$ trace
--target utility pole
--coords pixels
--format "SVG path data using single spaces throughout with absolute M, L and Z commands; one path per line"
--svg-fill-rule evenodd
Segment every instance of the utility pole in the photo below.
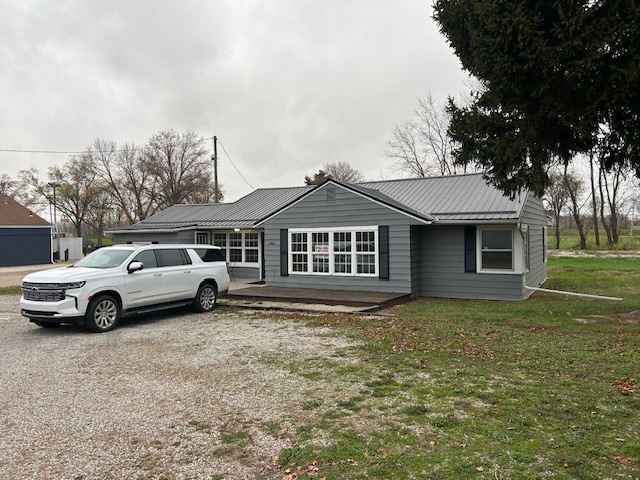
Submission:
M 53 188 L 53 220 L 54 228 L 57 233 L 57 228 L 56 223 L 57 225 L 56 211 L 57 207 L 56 194 L 56 188 L 60 186 L 60 183 L 54 182 L 47 184 Z
M 218 179 L 217 158 L 217 136 L 214 136 L 213 139 L 214 148 L 214 152 L 212 157 L 214 168 L 214 203 L 219 203 L 220 198 L 219 193 Z

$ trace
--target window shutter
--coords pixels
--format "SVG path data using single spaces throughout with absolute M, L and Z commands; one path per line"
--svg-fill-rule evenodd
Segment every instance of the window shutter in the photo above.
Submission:
M 288 276 L 288 229 L 281 229 L 280 232 L 280 276 Z
M 474 226 L 464 226 L 464 247 L 465 269 L 465 273 L 476 273 L 476 227 Z
M 389 226 L 379 226 L 378 229 L 379 267 L 379 279 L 388 280 L 389 278 Z

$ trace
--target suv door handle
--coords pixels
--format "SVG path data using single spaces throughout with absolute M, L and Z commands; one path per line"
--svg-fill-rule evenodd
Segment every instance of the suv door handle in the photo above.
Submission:
M 162 273 L 160 272 L 158 273 L 154 273 L 153 276 L 156 277 L 162 276 Z
M 187 274 L 191 273 L 191 270 L 185 270 L 184 273 Z

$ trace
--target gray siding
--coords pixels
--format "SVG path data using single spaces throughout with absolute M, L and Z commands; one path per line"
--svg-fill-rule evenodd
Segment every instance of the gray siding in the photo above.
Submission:
M 422 295 L 432 297 L 503 300 L 522 300 L 522 275 L 514 274 L 465 273 L 464 258 L 464 226 L 452 225 L 454 226 L 431 226 L 422 229 L 421 241 L 422 259 L 421 265 L 422 277 Z
M 327 202 L 326 189 L 319 189 L 312 194 L 265 222 L 265 279 L 267 284 L 275 286 L 306 287 L 334 289 L 361 290 L 407 293 L 412 293 L 411 238 L 410 225 L 420 223 L 404 215 L 346 190 L 336 187 L 335 202 Z M 280 229 L 305 228 L 375 226 L 385 225 L 389 227 L 389 280 L 382 280 L 376 277 L 360 277 L 294 274 L 287 276 L 280 276 Z
M 547 220 L 542 202 L 537 198 L 532 195 L 529 195 L 525 204 L 520 222 L 529 226 L 530 258 L 530 269 L 525 276 L 525 285 L 533 287 L 538 287 L 544 283 L 547 279 L 547 265 L 544 261 L 544 249 L 547 247 L 544 245 L 543 230 L 547 225 Z M 523 287 L 523 298 L 528 297 L 533 291 Z
M 259 281 L 260 279 L 260 270 L 259 268 L 231 266 L 230 269 L 230 276 L 232 281 L 244 280 Z
M 422 294 L 422 276 L 421 247 L 421 237 L 423 230 L 430 227 L 424 226 L 412 226 L 410 230 L 410 236 L 411 272 L 411 294 L 417 296 Z
M 124 244 L 134 242 L 155 242 L 163 244 L 192 244 L 195 240 L 195 234 L 193 230 L 186 230 L 188 231 L 168 232 L 161 232 L 147 233 L 137 232 L 112 234 L 112 244 Z

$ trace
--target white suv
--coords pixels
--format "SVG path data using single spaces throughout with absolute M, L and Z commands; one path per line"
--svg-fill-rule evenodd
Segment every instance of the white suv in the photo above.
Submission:
M 21 313 L 32 322 L 43 327 L 57 326 L 62 323 L 82 324 L 92 332 L 104 332 L 114 328 L 122 314 L 141 313 L 182 305 L 192 305 L 197 312 L 212 311 L 219 296 L 228 292 L 230 281 L 226 261 L 220 248 L 207 245 L 148 245 L 128 244 L 101 248 L 71 266 L 32 273 L 23 278 L 20 303 Z

